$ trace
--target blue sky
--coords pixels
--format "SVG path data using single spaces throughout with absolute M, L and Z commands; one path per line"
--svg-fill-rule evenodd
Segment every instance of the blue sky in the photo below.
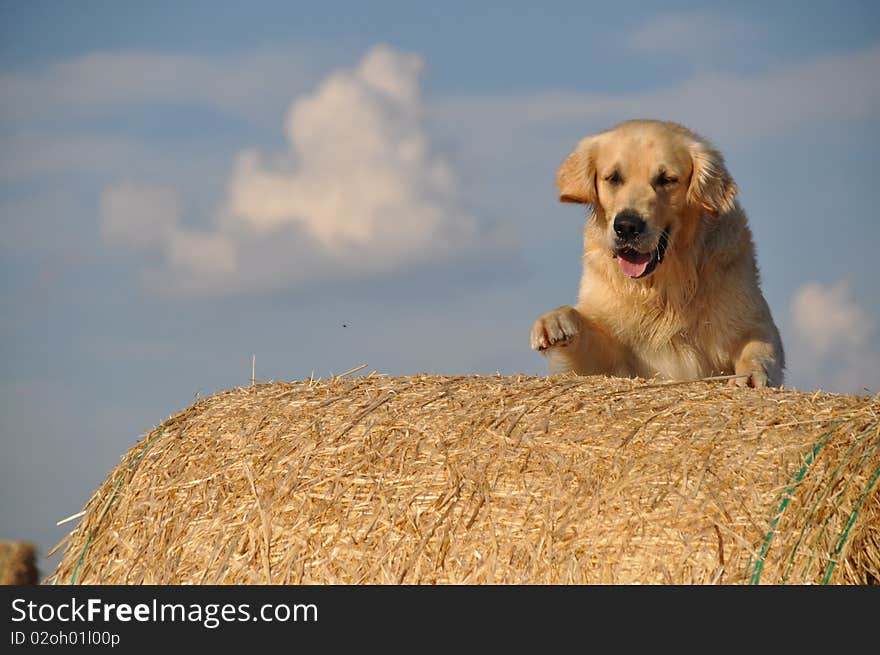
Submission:
M 880 390 L 880 296 L 876 288 L 880 153 L 880 13 L 875 2 L 783 3 L 561 3 L 19 2 L 0 1 L 0 440 L 0 538 L 33 539 L 44 553 L 68 531 L 54 522 L 79 510 L 110 469 L 140 435 L 201 396 L 249 382 L 253 353 L 258 379 L 288 380 L 339 373 L 362 363 L 387 374 L 545 373 L 545 364 L 527 345 L 534 316 L 575 299 L 583 209 L 556 203 L 553 172 L 579 138 L 630 117 L 655 117 L 683 122 L 715 142 L 724 152 L 755 234 L 763 286 L 787 349 L 789 386 L 854 393 Z

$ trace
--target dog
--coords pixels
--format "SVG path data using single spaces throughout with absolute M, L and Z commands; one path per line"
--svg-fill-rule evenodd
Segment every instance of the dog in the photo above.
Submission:
M 531 347 L 546 356 L 551 373 L 601 374 L 614 376 L 686 380 L 731 375 L 730 383 L 758 387 L 782 385 L 785 362 L 781 338 L 761 289 L 754 246 L 746 215 L 736 200 L 737 188 L 720 152 L 701 136 L 676 123 L 652 120 L 631 120 L 581 140 L 559 167 L 556 178 L 560 202 L 591 205 L 584 231 L 583 266 L 577 305 L 560 307 L 537 318 L 531 332 Z

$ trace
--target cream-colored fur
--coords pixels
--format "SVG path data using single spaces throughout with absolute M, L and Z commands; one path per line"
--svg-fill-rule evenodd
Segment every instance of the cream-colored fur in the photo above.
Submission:
M 582 140 L 558 169 L 557 180 L 561 201 L 593 205 L 584 230 L 583 271 L 577 305 L 561 307 L 537 318 L 531 333 L 531 346 L 547 355 L 551 372 L 667 378 L 685 380 L 725 374 L 742 375 L 734 382 L 758 387 L 783 383 L 784 355 L 780 337 L 760 288 L 752 238 L 745 214 L 736 201 L 737 189 L 719 152 L 698 135 L 675 123 L 641 120 L 627 122 Z M 614 220 L 623 211 L 634 212 L 645 219 L 639 250 L 658 260 L 653 271 L 640 278 L 629 277 L 617 260 Z

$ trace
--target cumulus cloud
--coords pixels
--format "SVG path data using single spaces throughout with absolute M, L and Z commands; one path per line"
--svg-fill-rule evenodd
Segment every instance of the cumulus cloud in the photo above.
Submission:
M 798 336 L 807 341 L 814 352 L 821 356 L 826 355 L 836 347 L 863 348 L 875 326 L 869 315 L 850 298 L 849 284 L 844 280 L 835 285 L 828 287 L 815 283 L 809 283 L 801 287 L 793 296 L 792 309 L 796 324 Z
M 107 189 L 102 199 L 102 233 L 107 244 L 162 251 L 165 265 L 146 274 L 146 285 L 166 295 L 211 295 L 236 291 L 296 286 L 345 275 L 393 271 L 465 257 L 477 251 L 485 252 L 503 246 L 501 234 L 485 229 L 464 206 L 453 164 L 431 143 L 420 86 L 421 58 L 379 45 L 368 52 L 355 68 L 332 72 L 312 94 L 297 98 L 288 111 L 284 128 L 288 150 L 272 156 L 248 149 L 238 155 L 228 187 L 228 198 L 218 211 L 213 224 L 201 231 L 179 227 L 180 206 L 172 192 L 125 180 Z
M 307 91 L 340 60 L 342 52 L 319 43 L 294 46 L 270 46 L 206 55 L 169 51 L 127 50 L 89 53 L 40 66 L 3 66 L 0 77 L 0 181 L 19 181 L 69 173 L 110 175 L 117 174 L 121 165 L 151 173 L 169 169 L 168 148 L 172 147 L 179 153 L 186 143 L 163 144 L 160 140 L 139 136 L 129 130 L 132 109 L 137 122 L 146 108 L 153 117 L 159 114 L 170 124 L 190 120 L 192 109 L 228 120 L 265 124 L 283 114 L 293 95 Z M 178 109 L 188 112 L 180 116 L 174 114 Z M 193 153 L 186 156 L 191 168 Z M 201 161 L 200 166 L 210 165 L 210 161 Z
M 237 269 L 237 253 L 235 243 L 224 234 L 197 231 L 183 225 L 184 205 L 179 193 L 173 188 L 130 179 L 122 179 L 108 186 L 101 194 L 99 214 L 99 232 L 105 244 L 133 251 L 163 257 L 172 275 L 214 276 L 235 273 Z
M 813 282 L 803 285 L 793 294 L 790 311 L 793 332 L 789 355 L 790 380 L 793 385 L 802 388 L 820 388 L 835 391 L 864 393 L 865 388 L 880 391 L 880 349 L 878 345 L 876 320 L 852 298 L 849 283 L 844 280 L 828 286 Z
M 332 256 L 360 254 L 391 264 L 425 256 L 424 249 L 445 250 L 469 243 L 476 233 L 476 220 L 462 208 L 456 177 L 449 163 L 432 148 L 425 128 L 418 76 L 423 64 L 418 57 L 380 46 L 371 50 L 354 70 L 337 72 L 324 81 L 315 94 L 295 102 L 288 114 L 285 130 L 294 164 L 283 166 L 262 163 L 254 152 L 241 155 L 231 185 L 231 213 L 252 229 L 267 233 L 284 225 L 300 226 Z

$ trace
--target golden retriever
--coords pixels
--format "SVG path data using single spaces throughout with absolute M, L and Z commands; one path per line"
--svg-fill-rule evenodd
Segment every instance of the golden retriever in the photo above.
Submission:
M 783 384 L 784 354 L 780 336 L 761 291 L 753 243 L 746 216 L 736 200 L 737 188 L 718 150 L 701 137 L 676 123 L 636 119 L 583 139 L 559 167 L 557 177 L 560 201 L 592 205 L 584 232 L 583 269 L 577 305 L 560 307 L 536 319 L 531 334 L 531 347 L 546 354 L 552 374 L 564 372 L 685 380 L 737 374 L 730 382 L 757 387 Z

